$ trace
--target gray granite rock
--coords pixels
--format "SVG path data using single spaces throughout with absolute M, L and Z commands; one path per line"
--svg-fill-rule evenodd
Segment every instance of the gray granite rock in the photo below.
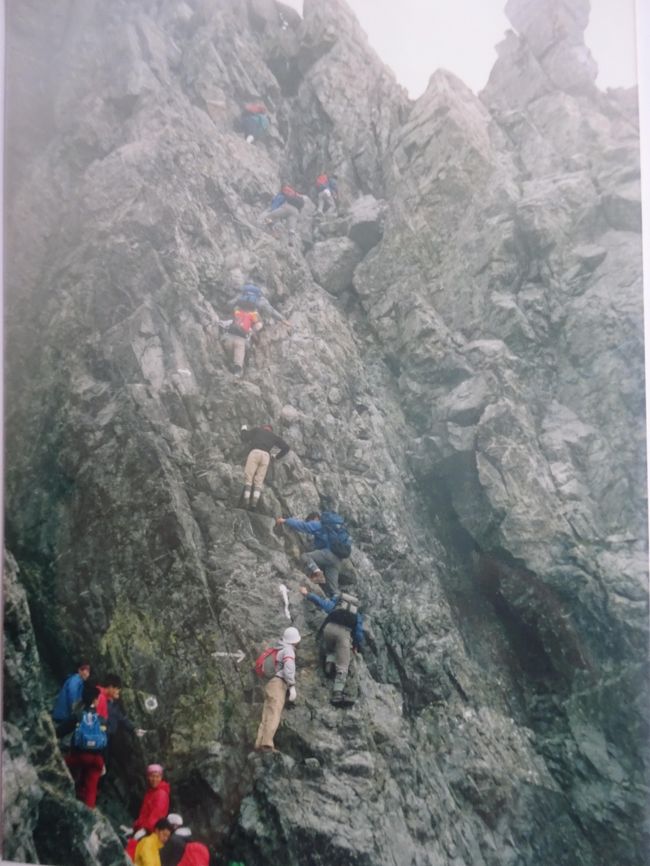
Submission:
M 33 2 L 9 8 L 8 194 L 6 495 L 9 543 L 21 567 L 5 595 L 5 854 L 67 865 L 71 850 L 85 864 L 123 862 L 115 831 L 140 799 L 143 768 L 154 758 L 166 766 L 175 808 L 215 853 L 254 865 L 321 863 L 514 866 L 637 866 L 643 860 L 647 757 L 647 544 L 640 236 L 638 232 L 638 127 L 630 95 L 599 93 L 583 40 L 587 3 L 508 1 L 512 26 L 482 97 L 441 69 L 413 104 L 375 54 L 343 0 L 305 2 L 304 18 L 268 0 L 112 2 L 64 15 L 56 3 L 36 14 Z M 335 506 L 347 519 L 355 547 L 340 576 L 371 615 L 377 645 L 355 658 L 350 686 L 358 698 L 352 707 L 334 707 L 319 663 L 317 634 L 324 617 L 300 596 L 302 537 L 274 527 L 273 517 Z M 125 710 L 148 737 L 126 741 L 93 815 L 76 801 L 46 714 L 57 685 L 78 653 L 90 654 L 97 671 L 123 674 Z M 290 614 L 304 636 L 298 649 L 298 701 L 285 711 L 273 754 L 250 754 L 263 702 L 252 662 L 288 624 L 280 584 L 288 587 Z M 239 379 L 231 376 L 218 331 L 229 300 L 246 279 L 257 280 L 293 328 L 267 321 Z M 283 180 L 312 195 L 315 176 L 323 170 L 339 175 L 343 217 L 313 223 L 313 202 L 302 211 L 299 244 L 265 230 L 260 217 Z M 272 422 L 293 450 L 272 466 L 257 513 L 237 507 L 243 479 L 239 426 Z M 267 137 L 250 146 L 238 126 L 242 101 L 264 98 L 273 121 Z M 50 33 L 63 44 L 35 102 L 26 98 Z

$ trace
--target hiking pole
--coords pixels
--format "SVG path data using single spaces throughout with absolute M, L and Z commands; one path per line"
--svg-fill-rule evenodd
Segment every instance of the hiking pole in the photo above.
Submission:
M 292 618 L 289 606 L 288 589 L 283 583 L 279 584 L 279 589 L 284 601 L 284 608 L 286 617 L 292 622 Z

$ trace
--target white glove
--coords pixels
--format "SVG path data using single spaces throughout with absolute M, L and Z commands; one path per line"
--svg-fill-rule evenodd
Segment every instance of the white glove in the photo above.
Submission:
M 141 839 L 146 835 L 147 835 L 147 831 L 143 828 L 142 828 L 135 833 L 133 838 L 136 840 L 140 840 Z
M 289 702 L 295 702 L 297 695 L 296 689 L 295 686 L 290 686 L 289 691 L 288 698 Z
M 141 737 L 143 736 L 148 732 L 144 729 L 138 728 L 134 732 L 136 736 L 140 738 Z
M 133 835 L 133 831 L 132 828 L 127 826 L 123 824 L 122 824 L 118 826 L 120 830 L 124 835 L 131 836 Z

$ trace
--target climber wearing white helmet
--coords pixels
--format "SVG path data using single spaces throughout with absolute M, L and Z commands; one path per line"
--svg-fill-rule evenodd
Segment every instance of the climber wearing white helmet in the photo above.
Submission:
M 279 725 L 286 698 L 292 703 L 296 699 L 295 676 L 295 647 L 300 641 L 300 634 L 297 628 L 291 626 L 284 631 L 281 641 L 276 646 L 277 652 L 274 652 L 274 671 L 265 688 L 265 695 L 262 716 L 257 735 L 255 749 L 261 751 L 276 751 L 273 742 L 273 738 Z

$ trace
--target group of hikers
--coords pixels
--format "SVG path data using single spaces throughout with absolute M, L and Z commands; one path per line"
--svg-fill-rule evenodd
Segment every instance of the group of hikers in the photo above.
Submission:
M 288 184 L 283 184 L 272 200 L 270 208 L 265 214 L 265 224 L 270 227 L 281 221 L 285 222 L 288 230 L 289 244 L 293 246 L 300 212 L 309 196 L 304 193 L 300 193 Z M 270 127 L 269 111 L 262 100 L 244 103 L 242 112 L 241 126 L 247 142 L 252 144 L 266 135 Z M 321 173 L 314 180 L 316 196 L 316 214 L 321 215 L 331 212 L 335 215 L 339 216 L 338 178 L 332 174 Z
M 91 809 L 95 809 L 99 783 L 111 759 L 111 741 L 120 726 L 140 737 L 148 732 L 134 726 L 123 711 L 120 702 L 122 683 L 120 676 L 111 673 L 103 679 L 104 686 L 91 679 L 91 664 L 82 659 L 74 673 L 67 678 L 58 694 L 51 714 L 57 735 L 62 741 L 65 762 L 74 780 L 76 797 Z M 170 813 L 170 784 L 163 779 L 163 767 L 155 762 L 147 767 L 147 786 L 138 815 L 131 827 L 122 827 L 125 836 L 126 852 L 137 866 L 210 866 L 210 852 L 204 844 L 194 840 L 178 814 Z
M 313 585 L 311 591 L 305 584 L 300 587 L 301 594 L 327 615 L 318 629 L 321 659 L 325 676 L 334 680 L 329 702 L 338 707 L 354 705 L 355 696 L 349 688 L 349 674 L 353 656 L 362 651 L 366 642 L 373 646 L 374 638 L 368 622 L 361 611 L 358 598 L 339 589 L 339 578 L 342 564 L 351 554 L 351 539 L 343 517 L 334 511 L 311 512 L 305 520 L 293 517 L 275 519 L 276 527 L 284 527 L 312 537 L 310 548 L 299 556 L 306 575 Z M 284 631 L 281 639 L 275 646 L 267 648 L 256 660 L 256 673 L 262 678 L 267 680 L 261 721 L 258 729 L 255 748 L 260 751 L 276 751 L 274 739 L 286 701 L 293 703 L 296 699 L 296 648 L 301 639 L 298 629 L 292 625 Z
M 351 539 L 342 517 L 333 511 L 311 512 L 305 519 L 276 517 L 276 527 L 284 527 L 312 537 L 310 549 L 301 555 L 301 562 L 312 587 L 300 586 L 300 593 L 327 615 L 319 629 L 324 673 L 333 680 L 331 703 L 337 707 L 355 702 L 345 691 L 352 658 L 372 636 L 355 596 L 339 591 L 339 575 L 343 560 L 351 556 Z M 91 664 L 83 659 L 58 693 L 52 713 L 56 734 L 62 743 L 64 758 L 74 780 L 76 797 L 94 810 L 100 781 L 111 761 L 111 743 L 119 728 L 141 738 L 148 732 L 135 726 L 123 712 L 120 701 L 122 681 L 116 673 L 105 676 L 101 684 L 91 677 Z M 170 784 L 163 779 L 164 768 L 155 762 L 146 768 L 147 786 L 138 815 L 131 828 L 123 827 L 127 853 L 137 866 L 209 866 L 211 856 L 206 846 L 194 839 L 178 814 L 170 812 Z M 266 680 L 263 709 L 255 744 L 257 751 L 277 751 L 273 742 L 286 701 L 296 701 L 296 648 L 302 638 L 296 626 L 286 628 L 279 643 L 260 654 L 255 666 L 256 674 Z M 228 304 L 232 318 L 218 320 L 235 375 L 243 375 L 246 351 L 267 317 L 291 328 L 289 321 L 269 303 L 260 287 L 249 281 Z M 240 437 L 247 450 L 240 504 L 248 510 L 256 510 L 271 460 L 281 460 L 291 448 L 267 423 L 258 427 L 241 426 Z M 285 220 L 290 238 L 295 235 L 299 214 L 307 197 L 286 184 L 277 192 L 265 217 L 268 226 Z M 260 101 L 245 104 L 241 123 L 248 144 L 265 135 L 270 125 L 267 107 Z M 316 178 L 317 213 L 338 212 L 338 190 L 336 177 L 322 174 Z

